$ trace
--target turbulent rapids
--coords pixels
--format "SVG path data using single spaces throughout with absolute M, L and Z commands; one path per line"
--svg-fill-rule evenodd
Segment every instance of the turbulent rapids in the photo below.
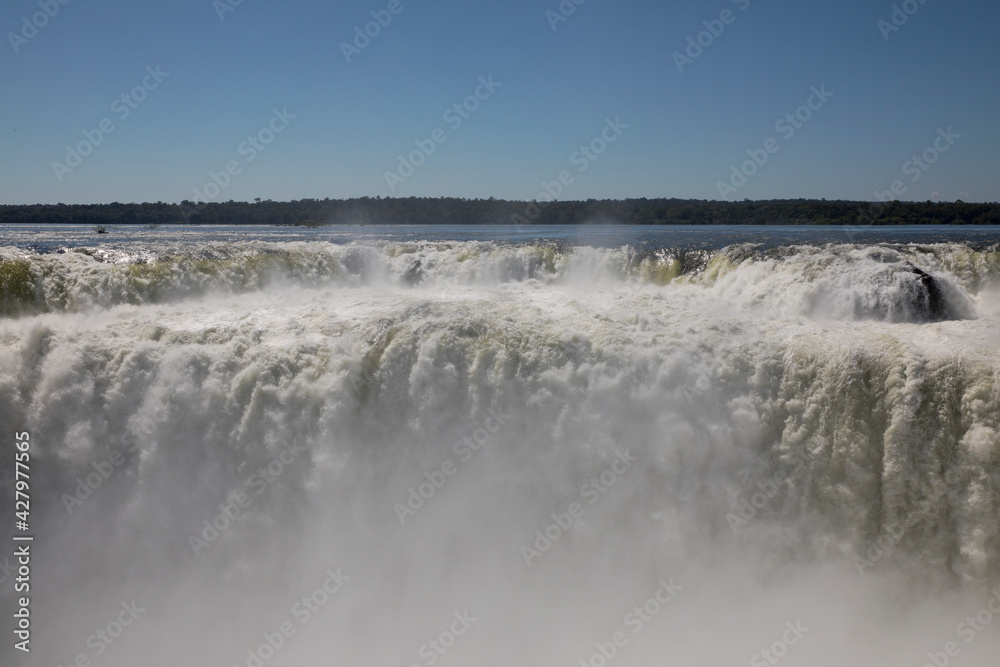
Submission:
M 835 319 L 879 319 L 893 322 L 974 318 L 971 301 L 982 286 L 1000 275 L 1000 250 L 974 251 L 956 244 L 919 247 L 865 246 L 788 247 L 765 250 L 754 244 L 735 245 L 718 251 L 671 249 L 654 250 L 606 249 L 552 245 L 508 245 L 475 242 L 341 245 L 311 243 L 253 243 L 209 245 L 193 250 L 181 247 L 97 249 L 82 248 L 26 257 L 12 248 L 0 254 L 0 283 L 5 315 L 64 310 L 74 311 L 125 304 L 149 305 L 220 293 L 246 293 L 285 285 L 306 288 L 362 287 L 489 288 L 504 284 L 530 282 L 553 287 L 681 284 L 699 286 L 735 305 L 771 309 L 783 315 L 826 315 Z
M 713 250 L 443 241 L 336 245 L 316 242 L 123 245 L 39 254 L 11 247 L 0 251 L 0 424 L 32 435 L 38 629 L 46 628 L 36 664 L 68 665 L 81 653 L 102 665 L 639 665 L 761 664 L 760 651 L 786 640 L 784 665 L 922 665 L 950 641 L 959 642 L 964 665 L 992 665 L 1000 648 L 1000 613 L 967 641 L 955 627 L 987 605 L 1000 580 L 1000 250 L 959 244 L 734 246 Z M 97 636 L 133 601 L 143 610 L 118 638 Z

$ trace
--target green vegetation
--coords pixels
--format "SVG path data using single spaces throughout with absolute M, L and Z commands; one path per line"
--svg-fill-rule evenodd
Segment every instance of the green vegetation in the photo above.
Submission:
M 291 225 L 308 226 L 358 224 L 428 225 L 433 224 L 524 224 L 528 202 L 491 199 L 365 197 L 347 200 L 311 199 L 288 202 L 261 201 L 202 204 L 183 202 L 179 205 L 166 203 L 81 205 L 0 205 L 0 224 L 19 223 L 34 224 L 67 223 L 109 227 L 139 223 L 153 229 L 157 225 L 186 223 L 209 225 Z M 788 225 L 792 224 L 857 225 L 943 224 L 1000 225 L 1000 204 L 970 204 L 962 202 L 891 202 L 883 203 L 813 200 L 779 200 L 734 202 L 668 199 L 595 200 L 538 203 L 539 214 L 532 224 L 588 224 L 599 223 L 657 225 Z
M 0 259 L 0 315 L 14 315 L 28 307 L 36 301 L 35 286 L 35 277 L 32 272 L 29 262 L 21 260 Z

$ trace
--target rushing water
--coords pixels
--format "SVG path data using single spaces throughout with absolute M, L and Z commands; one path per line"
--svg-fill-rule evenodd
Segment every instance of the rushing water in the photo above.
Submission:
M 13 432 L 30 431 L 32 447 L 34 665 L 69 665 L 80 653 L 97 665 L 593 665 L 923 665 L 943 655 L 956 665 L 995 665 L 1000 646 L 1000 590 L 1000 513 L 1000 230 L 987 228 L 343 228 L 314 230 L 261 228 L 68 229 L 0 229 L 0 408 L 4 485 L 12 486 Z M 8 579 L 0 594 L 5 611 L 15 599 Z

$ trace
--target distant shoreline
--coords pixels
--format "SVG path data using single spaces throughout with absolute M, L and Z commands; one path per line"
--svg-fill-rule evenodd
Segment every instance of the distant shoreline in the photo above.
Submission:
M 955 202 L 873 202 L 810 200 L 769 200 L 736 202 L 669 199 L 639 199 L 542 202 L 489 199 L 411 198 L 310 199 L 286 202 L 263 201 L 196 204 L 192 202 L 125 204 L 67 204 L 0 205 L 0 224 L 77 224 L 109 227 L 127 225 L 253 225 L 315 227 L 361 225 L 520 225 L 575 225 L 782 226 L 1000 225 L 1000 204 Z

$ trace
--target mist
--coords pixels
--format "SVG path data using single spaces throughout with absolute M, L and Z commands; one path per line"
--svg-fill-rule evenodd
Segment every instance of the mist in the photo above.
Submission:
M 411 246 L 301 246 L 280 265 L 264 263 L 236 247 L 214 272 L 192 273 L 193 259 L 171 259 L 173 269 L 123 277 L 117 265 L 62 255 L 44 258 L 77 285 L 41 312 L 0 323 L 0 417 L 30 434 L 34 496 L 33 623 L 44 631 L 30 665 L 230 665 L 369 664 L 696 665 L 988 664 L 1000 647 L 994 616 L 1000 611 L 996 349 L 983 343 L 994 291 L 979 292 L 987 274 L 955 271 L 958 246 L 928 256 L 884 249 L 894 279 L 881 280 L 868 252 L 847 246 L 770 255 L 728 249 L 662 285 L 675 259 L 669 252 L 646 260 L 620 249 L 415 244 Z M 898 277 L 908 261 L 931 269 L 964 318 L 921 323 L 913 285 Z M 798 276 L 798 293 L 778 288 Z M 856 282 L 835 279 L 853 269 Z

